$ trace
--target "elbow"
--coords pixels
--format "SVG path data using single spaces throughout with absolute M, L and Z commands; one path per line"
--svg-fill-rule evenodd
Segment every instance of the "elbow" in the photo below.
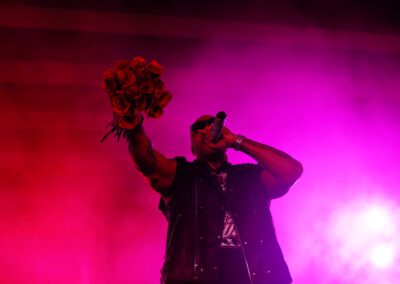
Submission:
M 303 172 L 303 167 L 301 163 L 295 160 L 290 170 L 291 171 L 288 171 L 285 179 L 283 180 L 282 181 L 283 188 L 287 188 L 286 192 L 285 192 L 286 194 L 290 187 L 294 185 L 296 181 L 300 178 Z
M 271 198 L 278 198 L 288 193 L 289 190 L 301 176 L 303 172 L 303 167 L 301 163 L 295 160 L 294 160 L 290 167 L 288 167 L 282 172 L 281 172 L 279 176 L 273 175 L 268 171 L 264 171 L 262 176 L 263 184 L 268 193 Z
M 279 184 L 275 188 L 271 195 L 271 198 L 278 198 L 283 196 L 287 194 L 290 189 L 300 177 L 302 175 L 303 169 L 302 165 L 299 162 L 295 169 L 292 170 L 290 174 L 287 174 L 286 178 L 281 180 Z
M 290 188 L 290 184 L 289 186 L 283 185 L 280 186 L 276 188 L 275 189 L 272 193 L 270 193 L 271 198 L 279 198 L 287 194 Z
M 293 172 L 293 184 L 300 178 L 303 172 L 303 167 L 301 163 L 297 161 L 295 161 Z

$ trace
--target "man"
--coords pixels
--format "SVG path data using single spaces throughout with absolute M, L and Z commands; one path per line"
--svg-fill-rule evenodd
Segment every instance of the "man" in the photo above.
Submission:
M 276 238 L 269 207 L 271 199 L 283 196 L 300 176 L 303 168 L 300 163 L 281 151 L 233 133 L 224 127 L 222 131 L 222 138 L 215 143 L 211 143 L 211 133 L 214 117 L 204 114 L 190 128 L 192 152 L 196 158 L 192 163 L 183 158 L 168 159 L 153 148 L 141 125 L 131 132 L 128 138 L 130 153 L 137 167 L 149 181 L 153 189 L 161 194 L 160 208 L 167 218 L 169 224 L 168 228 L 165 260 L 162 270 L 161 282 L 169 284 L 178 283 L 280 284 L 292 283 L 291 277 Z M 258 164 L 245 164 L 233 165 L 227 162 L 226 152 L 229 147 L 243 152 L 256 160 Z

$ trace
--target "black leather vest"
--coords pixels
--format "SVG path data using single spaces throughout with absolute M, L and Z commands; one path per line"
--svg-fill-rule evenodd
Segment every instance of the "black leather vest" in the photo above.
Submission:
M 214 281 L 218 279 L 219 271 L 219 260 L 221 245 L 221 237 L 225 212 L 229 211 L 236 225 L 242 246 L 242 250 L 252 284 L 286 284 L 291 283 L 291 277 L 275 235 L 271 214 L 269 208 L 270 200 L 261 186 L 260 177 L 261 168 L 257 165 L 251 164 L 227 165 L 227 192 L 223 193 L 216 179 L 210 172 L 208 165 L 198 160 L 190 163 L 183 158 L 177 158 L 177 172 L 173 184 L 166 194 L 172 197 L 166 207 L 161 199 L 160 208 L 169 221 L 165 259 L 162 271 L 161 283 L 167 280 L 194 281 Z

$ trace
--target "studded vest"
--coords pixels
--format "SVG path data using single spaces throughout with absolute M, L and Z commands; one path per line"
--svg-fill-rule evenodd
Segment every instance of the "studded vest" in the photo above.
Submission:
M 287 284 L 292 282 L 290 274 L 277 241 L 269 208 L 270 200 L 262 186 L 260 180 L 261 167 L 253 164 L 226 165 L 227 175 L 227 189 L 225 193 L 221 191 L 219 183 L 211 173 L 207 164 L 198 160 L 191 163 L 178 156 L 177 161 L 177 170 L 174 182 L 165 195 L 172 197 L 166 207 L 162 198 L 159 207 L 163 212 L 169 223 L 168 227 L 166 249 L 164 264 L 161 273 L 161 284 L 168 280 L 191 281 L 218 281 L 219 269 L 219 261 L 221 246 L 221 234 L 224 224 L 224 217 L 227 210 L 235 221 L 241 243 L 241 247 L 251 284 Z

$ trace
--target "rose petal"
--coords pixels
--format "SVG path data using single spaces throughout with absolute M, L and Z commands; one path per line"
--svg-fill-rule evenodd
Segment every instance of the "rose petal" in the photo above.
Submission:
M 122 84 L 120 85 L 125 85 L 130 83 L 134 83 L 136 79 L 133 73 L 128 69 L 124 69 L 120 70 L 117 70 L 116 74 L 119 82 Z
M 167 91 L 163 91 L 158 99 L 158 103 L 161 108 L 163 108 L 171 101 L 172 97 L 171 93 Z
M 151 117 L 156 118 L 157 118 L 161 117 L 163 113 L 163 109 L 161 107 L 157 106 L 153 106 L 152 108 L 148 109 L 148 111 L 146 111 L 146 114 Z
M 152 60 L 149 64 L 147 68 L 147 71 L 153 75 L 158 76 L 158 77 L 162 75 L 163 71 L 163 69 L 161 65 L 155 60 Z
M 146 64 L 146 62 L 144 58 L 142 57 L 134 57 L 130 63 L 130 68 L 136 72 L 136 71 L 140 71 L 144 69 Z
M 132 104 L 127 101 L 126 101 L 124 97 L 120 96 L 115 96 L 110 98 L 111 104 L 114 111 L 120 115 L 126 115 L 131 105 Z
M 140 119 L 139 113 L 143 112 L 149 116 L 156 118 L 162 116 L 164 107 L 168 104 L 172 97 L 171 93 L 164 89 L 164 83 L 159 78 L 163 72 L 163 68 L 156 60 L 152 60 L 147 66 L 144 57 L 134 57 L 130 62 L 123 60 L 116 61 L 113 68 L 106 70 L 103 74 L 103 79 L 101 86 L 106 90 L 111 102 L 114 112 L 118 117 L 117 123 L 121 128 L 130 129 L 136 126 Z
M 129 114 L 125 115 L 122 116 L 115 113 L 114 114 L 114 119 L 117 123 L 118 126 L 125 129 L 132 129 L 136 127 L 141 121 L 141 113 L 136 110 L 132 110 Z
M 114 90 L 117 88 L 117 84 L 116 79 L 117 79 L 116 74 L 112 69 L 108 69 L 103 72 L 103 78 L 102 85 L 101 85 L 103 89 L 108 90 Z
M 146 97 L 141 94 L 141 96 L 135 100 L 134 105 L 135 109 L 139 111 L 144 111 L 146 107 L 147 101 L 146 102 Z
M 149 109 L 156 104 L 156 101 L 154 97 L 151 93 L 144 93 L 143 96 L 144 96 L 146 101 L 146 105 L 145 108 L 148 109 Z
M 138 99 L 141 95 L 140 89 L 135 85 L 130 85 L 125 89 L 125 93 L 127 97 L 128 98 L 134 100 Z
M 154 78 L 153 83 L 154 87 L 156 88 L 163 89 L 164 87 L 164 83 L 158 78 Z

